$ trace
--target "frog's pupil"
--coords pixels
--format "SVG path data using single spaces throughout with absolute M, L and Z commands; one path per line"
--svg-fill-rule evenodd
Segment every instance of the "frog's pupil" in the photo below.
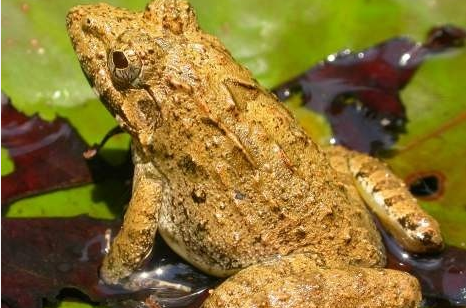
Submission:
M 120 69 L 124 69 L 128 67 L 128 61 L 126 57 L 123 52 L 119 51 L 116 51 L 112 53 L 113 62 L 116 68 Z

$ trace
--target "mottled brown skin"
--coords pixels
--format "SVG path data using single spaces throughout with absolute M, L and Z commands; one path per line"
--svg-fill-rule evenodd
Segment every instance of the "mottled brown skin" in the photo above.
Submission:
M 349 308 L 391 308 L 400 307 L 413 308 L 417 307 L 421 299 L 418 280 L 406 273 L 392 270 L 373 269 L 350 266 L 336 262 L 325 262 L 319 255 L 305 254 L 285 256 L 280 259 L 251 266 L 228 279 L 216 289 L 204 304 L 203 308 L 212 308 L 216 307 L 231 308 L 238 307 L 299 308 L 303 307 L 328 308 L 340 307 Z
M 443 248 L 443 240 L 438 222 L 432 217 L 423 211 L 415 199 L 406 187 L 405 183 L 391 172 L 384 163 L 372 157 L 351 151 L 347 151 L 349 171 L 353 176 L 360 193 L 366 203 L 377 216 L 386 229 L 390 231 L 392 235 L 400 245 L 410 252 L 421 253 L 437 252 Z
M 443 240 L 438 222 L 424 211 L 418 204 L 416 200 L 406 187 L 405 183 L 392 172 L 385 163 L 373 157 L 337 146 L 325 148 L 332 167 L 340 173 L 340 178 L 344 179 L 350 197 L 358 203 L 365 203 L 378 218 L 385 228 L 405 250 L 418 254 L 424 253 L 437 252 L 443 249 Z
M 101 276 L 108 283 L 117 283 L 135 271 L 152 249 L 155 233 L 159 232 L 172 249 L 201 270 L 216 276 L 228 276 L 254 264 L 256 269 L 273 271 L 271 264 L 283 265 L 278 256 L 292 255 L 305 263 L 309 253 L 316 253 L 328 264 L 338 264 L 337 272 L 351 280 L 359 267 L 382 267 L 385 263 L 384 248 L 368 212 L 353 189 L 348 186 L 348 179 L 332 168 L 326 155 L 306 134 L 286 108 L 278 102 L 275 96 L 260 86 L 252 77 L 250 72 L 235 61 L 219 41 L 198 28 L 193 11 L 185 1 L 157 0 L 150 3 L 144 12 L 133 12 L 103 4 L 76 7 L 69 12 L 67 20 L 68 31 L 82 67 L 91 84 L 122 127 L 131 135 L 135 170 L 133 193 L 120 233 L 114 240 L 102 267 Z M 414 305 L 398 305 L 394 299 L 390 307 L 414 307 L 419 300 L 419 286 L 408 275 L 377 269 L 360 270 L 373 278 L 381 273 L 406 285 L 406 300 Z M 367 287 L 379 293 L 380 285 L 367 279 Z M 238 277 L 251 277 L 247 269 Z M 326 272 L 325 268 L 315 268 L 315 273 Z M 290 292 L 300 297 L 302 291 Z M 268 259 L 268 264 L 258 264 Z

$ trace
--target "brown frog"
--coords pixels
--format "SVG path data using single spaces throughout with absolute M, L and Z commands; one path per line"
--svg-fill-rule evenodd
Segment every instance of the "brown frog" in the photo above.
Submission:
M 155 235 L 158 231 L 171 248 L 190 263 L 209 274 L 224 277 L 236 274 L 216 289 L 204 305 L 208 307 L 332 307 L 339 304 L 348 307 L 415 307 L 421 299 L 417 279 L 401 272 L 381 269 L 385 264 L 385 251 L 371 218 L 353 183 L 355 181 L 363 197 L 402 245 L 415 252 L 441 250 L 442 241 L 437 223 L 420 209 L 401 181 L 377 160 L 342 148 L 323 150 L 313 142 L 277 98 L 255 81 L 248 70 L 236 62 L 218 39 L 201 31 L 191 7 L 185 1 L 155 0 L 142 12 L 133 12 L 103 4 L 74 7 L 67 16 L 67 28 L 80 63 L 92 86 L 123 129 L 131 135 L 133 159 L 135 167 L 132 198 L 126 212 L 123 225 L 103 263 L 100 276 L 107 283 L 116 284 L 135 271 L 152 250 Z

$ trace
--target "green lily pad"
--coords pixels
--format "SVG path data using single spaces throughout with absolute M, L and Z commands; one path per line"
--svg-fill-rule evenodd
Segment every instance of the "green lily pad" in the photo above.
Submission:
M 9 156 L 8 150 L 2 147 L 1 150 L 2 163 L 1 166 L 1 175 L 4 176 L 9 174 L 14 171 L 14 165 L 12 162 L 12 161 Z M 5 159 L 2 158 L 5 157 Z
M 453 23 L 466 28 L 466 3 L 462 0 L 433 1 L 429 0 L 410 1 L 388 0 L 378 1 L 356 0 L 295 0 L 291 1 L 273 0 L 251 0 L 247 1 L 227 0 L 191 0 L 203 29 L 221 38 L 236 59 L 248 67 L 263 85 L 272 87 L 305 70 L 331 53 L 348 48 L 355 50 L 362 49 L 393 36 L 408 35 L 420 41 L 432 26 L 445 23 Z M 89 144 L 97 143 L 116 123 L 95 97 L 83 75 L 66 33 L 65 16 L 69 8 L 80 3 L 101 2 L 89 0 L 77 1 L 27 1 L 11 0 L 2 2 L 2 90 L 10 96 L 15 107 L 28 114 L 38 113 L 48 120 L 58 115 L 67 118 Z M 466 213 L 464 203 L 466 192 L 463 188 L 466 175 L 465 150 L 466 146 L 465 129 L 466 102 L 463 87 L 466 76 L 466 53 L 464 49 L 446 57 L 439 57 L 426 62 L 402 94 L 409 118 L 407 132 L 397 144 L 398 154 L 389 160 L 396 173 L 405 178 L 421 172 L 438 171 L 445 177 L 443 194 L 435 200 L 423 201 L 422 205 L 439 220 L 447 242 L 459 246 L 466 246 Z M 61 191 L 19 201 L 9 209 L 8 216 L 65 216 L 87 213 L 97 217 L 110 218 L 115 214 L 115 206 L 122 198 L 113 194 L 123 189 L 110 189 L 113 183 L 104 183 L 102 187 L 93 185 Z M 295 104 L 291 108 L 314 137 L 324 144 L 328 142 L 330 131 L 321 117 Z M 112 0 L 111 4 L 139 10 L 146 4 L 145 0 L 128 1 Z M 120 151 L 128 148 L 128 137 L 117 137 L 105 149 Z M 2 148 L 2 174 L 15 168 Z M 103 194 L 102 201 L 96 200 L 96 191 Z M 62 204 L 75 204 L 72 210 Z M 73 307 L 70 303 L 62 307 Z
M 465 150 L 466 146 L 466 99 L 462 93 L 463 86 L 461 81 L 466 77 L 466 73 L 458 67 L 466 67 L 466 49 L 462 52 L 450 54 L 445 58 L 437 58 L 426 62 L 410 84 L 401 95 L 406 104 L 409 121 L 406 134 L 402 136 L 397 144 L 397 155 L 390 159 L 389 163 L 398 175 L 408 180 L 418 176 L 432 174 L 438 177 L 441 190 L 439 196 L 431 200 L 421 200 L 420 204 L 440 222 L 442 231 L 448 243 L 461 247 L 466 246 L 466 211 L 463 203 L 466 198 L 466 192 L 463 187 L 466 176 Z

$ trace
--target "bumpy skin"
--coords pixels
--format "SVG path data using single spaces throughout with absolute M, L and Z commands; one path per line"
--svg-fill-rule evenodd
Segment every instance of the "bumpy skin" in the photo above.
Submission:
M 415 253 L 439 252 L 443 247 L 443 241 L 438 222 L 432 217 L 423 211 L 402 180 L 397 177 L 384 163 L 377 159 L 364 154 L 349 150 L 340 146 L 333 146 L 325 149 L 331 164 L 334 169 L 340 173 L 340 178 L 344 180 L 350 198 L 359 203 L 365 203 L 379 219 L 382 224 L 405 250 Z
M 345 272 L 345 266 L 382 267 L 385 263 L 384 247 L 367 211 L 349 180 L 331 167 L 328 157 L 306 134 L 286 108 L 279 103 L 274 95 L 261 87 L 252 77 L 249 71 L 238 64 L 218 40 L 198 29 L 193 11 L 185 1 L 159 0 L 149 4 L 145 11 L 136 13 L 102 4 L 76 7 L 69 12 L 67 20 L 68 31 L 84 72 L 104 103 L 120 124 L 132 136 L 135 167 L 133 195 L 125 217 L 123 226 L 102 266 L 102 278 L 109 283 L 117 283 L 136 270 L 151 249 L 155 232 L 159 232 L 170 246 L 187 261 L 206 272 L 218 276 L 227 276 L 251 265 L 279 256 L 317 253 L 329 264 L 339 264 L 339 272 Z M 412 287 L 406 294 L 417 294 L 410 299 L 416 303 L 419 296 L 418 285 L 406 283 Z M 356 270 L 348 267 L 349 277 Z
M 203 308 L 212 308 L 216 307 L 231 308 L 237 307 L 298 308 L 306 307 L 315 308 L 332 308 L 336 307 L 355 308 L 393 308 L 397 307 L 416 308 L 421 300 L 418 281 L 413 277 L 403 272 L 388 270 L 372 269 L 348 266 L 340 263 L 326 263 L 319 255 L 305 254 L 299 254 L 284 257 L 280 259 L 252 266 L 240 272 L 220 285 L 204 304 Z

